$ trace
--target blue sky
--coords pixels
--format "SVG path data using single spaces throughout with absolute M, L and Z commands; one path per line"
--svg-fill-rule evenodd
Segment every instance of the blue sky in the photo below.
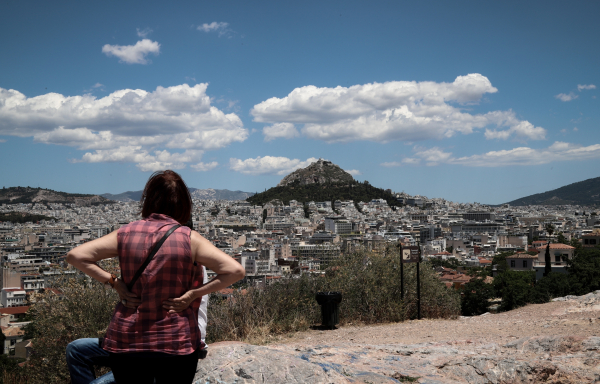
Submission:
M 321 157 L 330 161 L 375 186 L 461 202 L 501 203 L 600 175 L 600 98 L 600 39 L 600 2 L 507 1 L 503 2 L 285 1 L 73 2 L 22 1 L 0 3 L 0 174 L 3 186 L 32 186 L 79 193 L 115 193 L 141 189 L 153 170 L 169 168 L 179 171 L 190 187 L 260 192 L 275 185 L 288 173 Z

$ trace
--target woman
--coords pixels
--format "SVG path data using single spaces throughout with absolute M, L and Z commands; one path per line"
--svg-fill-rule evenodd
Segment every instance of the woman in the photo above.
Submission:
M 202 296 L 229 286 L 244 277 L 244 270 L 240 264 L 217 248 L 197 233 L 184 226 L 177 228 L 164 242 L 128 293 L 125 284 L 130 283 L 152 249 L 173 226 L 186 223 L 191 215 L 192 201 L 186 185 L 177 173 L 169 170 L 154 173 L 147 182 L 141 200 L 143 219 L 124 226 L 108 235 L 75 248 L 67 254 L 67 261 L 94 279 L 112 286 L 119 291 L 122 301 L 117 304 L 102 346 L 110 355 L 111 367 L 117 383 L 179 383 L 192 383 L 197 363 L 197 351 L 202 345 L 197 322 L 199 300 Z M 122 277 L 116 277 L 100 268 L 96 263 L 100 260 L 119 256 Z M 206 284 L 199 286 L 202 279 L 202 265 L 216 272 L 217 276 Z

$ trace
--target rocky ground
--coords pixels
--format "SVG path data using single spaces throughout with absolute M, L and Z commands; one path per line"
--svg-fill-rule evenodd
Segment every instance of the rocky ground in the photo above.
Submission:
M 208 358 L 199 362 L 195 383 L 400 383 L 407 382 L 430 383 L 600 383 L 600 290 L 584 296 L 562 298 L 544 305 L 531 305 L 509 312 L 462 318 L 455 320 L 424 320 L 374 326 L 345 326 L 335 330 L 312 330 L 292 335 L 265 346 L 228 342 L 211 344 Z

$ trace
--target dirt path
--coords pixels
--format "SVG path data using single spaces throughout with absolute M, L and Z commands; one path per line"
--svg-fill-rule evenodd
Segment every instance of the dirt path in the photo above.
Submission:
M 392 324 L 364 326 L 345 325 L 335 330 L 311 330 L 295 334 L 290 338 L 281 340 L 280 343 L 309 343 L 313 345 L 322 344 L 350 343 L 363 344 L 386 344 L 390 343 L 411 344 L 426 342 L 451 342 L 457 340 L 475 340 L 486 343 L 491 342 L 501 345 L 514 340 L 527 337 L 558 335 L 587 337 L 592 336 L 600 336 L 600 307 L 590 306 L 581 308 L 570 302 L 563 301 L 544 304 L 530 305 L 508 312 L 471 317 L 465 317 L 454 320 L 416 320 Z

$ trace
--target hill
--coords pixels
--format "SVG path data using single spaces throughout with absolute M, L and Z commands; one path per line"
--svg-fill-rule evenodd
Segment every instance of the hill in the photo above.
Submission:
M 112 203 L 104 197 L 98 195 L 84 194 L 75 194 L 51 190 L 50 189 L 25 187 L 14 187 L 4 188 L 0 190 L 0 203 L 12 204 L 47 203 L 58 203 L 84 205 L 92 205 Z
M 243 200 L 253 195 L 255 193 L 239 191 L 232 191 L 225 189 L 203 189 L 189 188 L 190 193 L 193 198 L 207 200 Z M 129 191 L 118 194 L 113 194 L 107 193 L 100 195 L 108 199 L 125 202 L 132 201 L 140 201 L 143 191 Z
M 318 201 L 351 200 L 358 202 L 381 198 L 386 200 L 389 206 L 399 206 L 395 196 L 388 191 L 370 185 L 368 181 L 360 182 L 354 180 L 352 176 L 333 163 L 321 159 L 305 168 L 297 170 L 283 178 L 277 186 L 245 199 L 254 205 L 263 205 L 272 200 L 279 200 L 286 204 L 291 200 L 296 200 L 300 202 Z
M 320 184 L 331 183 L 351 183 L 355 181 L 351 175 L 336 165 L 329 161 L 319 159 L 318 161 L 311 164 L 305 168 L 299 169 L 284 177 L 278 185 L 280 187 L 299 184 L 300 185 Z
M 567 185 L 554 190 L 536 194 L 525 197 L 508 202 L 508 204 L 517 206 L 534 205 L 564 205 L 568 204 L 579 205 L 600 205 L 600 177 L 598 177 Z

